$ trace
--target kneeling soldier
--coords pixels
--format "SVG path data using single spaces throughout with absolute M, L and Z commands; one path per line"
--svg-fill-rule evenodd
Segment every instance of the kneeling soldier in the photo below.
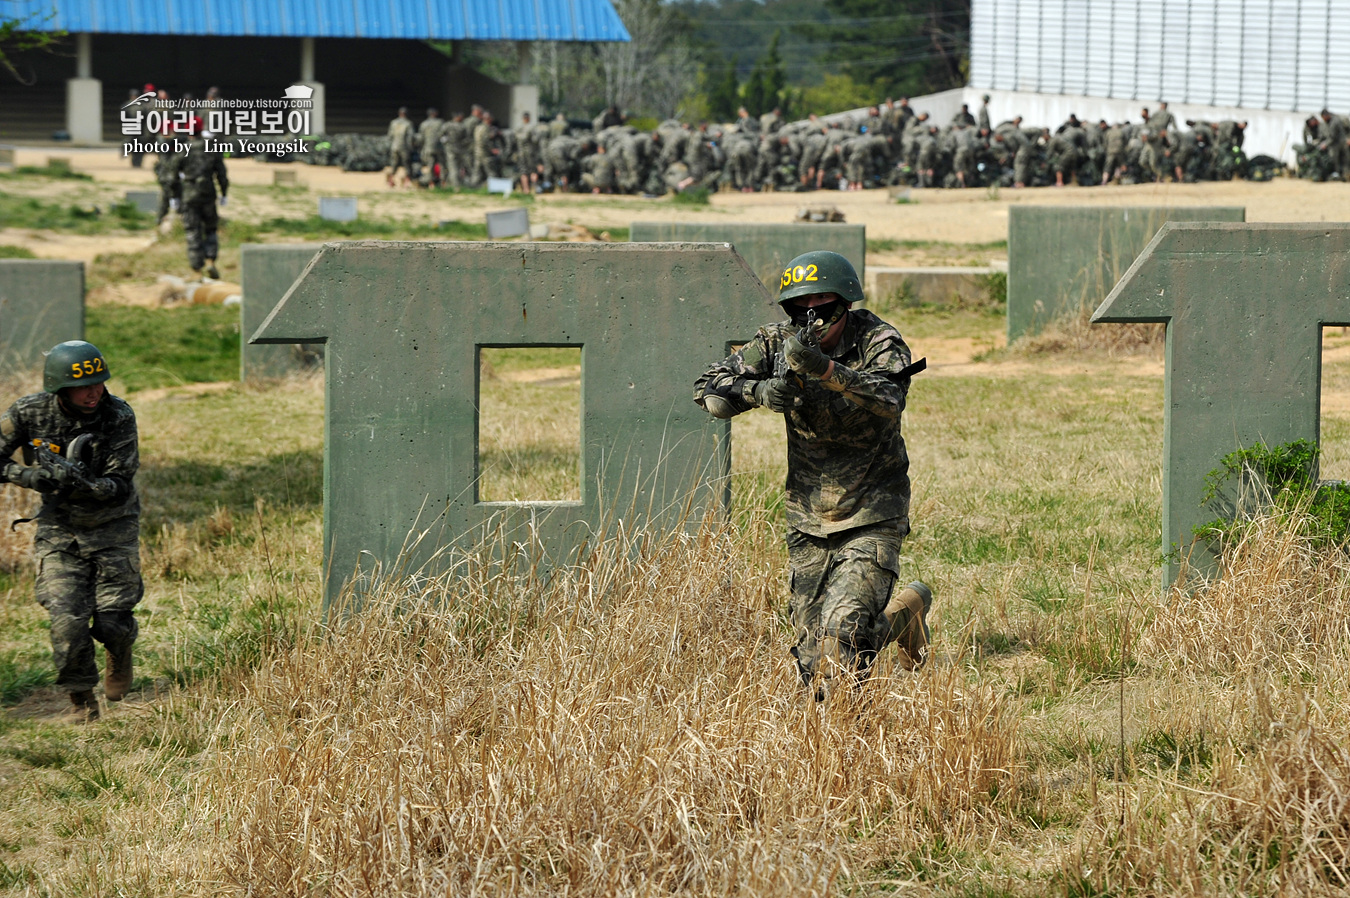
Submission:
M 850 311 L 864 296 L 853 266 L 840 254 L 818 251 L 796 257 L 781 275 L 779 302 L 790 320 L 762 326 L 748 344 L 711 368 L 695 383 L 694 400 L 716 417 L 726 418 L 760 405 L 785 416 L 788 448 L 786 495 L 792 623 L 796 631 L 795 657 L 802 680 L 823 699 L 829 678 L 842 674 L 864 678 L 882 647 L 898 641 L 901 665 L 911 670 L 925 662 L 929 637 L 925 619 L 933 598 L 930 589 L 919 581 L 895 592 L 902 541 L 909 532 L 909 464 L 900 422 L 911 378 L 925 363 L 911 364 L 911 352 L 897 330 L 867 310 Z
M 35 536 L 36 600 L 49 612 L 57 688 L 69 693 L 77 714 L 87 720 L 96 719 L 100 710 L 93 690 L 99 679 L 93 641 L 104 644 L 107 656 L 105 694 L 109 701 L 121 701 L 132 682 L 132 646 L 139 630 L 132 611 L 143 595 L 139 553 L 139 500 L 133 481 L 139 462 L 136 420 L 129 404 L 105 391 L 110 372 L 100 350 L 85 341 L 59 343 L 46 355 L 43 392 L 19 398 L 0 418 L 0 479 L 44 494 Z M 16 449 L 22 449 L 26 465 L 9 461 Z

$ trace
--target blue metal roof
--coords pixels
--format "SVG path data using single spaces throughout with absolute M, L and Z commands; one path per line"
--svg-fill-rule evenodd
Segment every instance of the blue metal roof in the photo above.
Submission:
M 220 36 L 382 38 L 436 40 L 497 40 L 626 41 L 631 39 L 610 0 L 15 0 L 9 11 L 30 29 L 97 33 Z

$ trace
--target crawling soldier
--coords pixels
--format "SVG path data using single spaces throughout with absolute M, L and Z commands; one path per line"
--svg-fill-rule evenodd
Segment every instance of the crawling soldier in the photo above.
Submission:
M 106 648 L 105 698 L 121 701 L 132 682 L 132 646 L 139 630 L 132 610 L 143 594 L 139 555 L 139 500 L 133 481 L 139 462 L 136 420 L 129 404 L 105 391 L 110 372 L 100 351 L 89 342 L 71 341 L 59 344 L 46 355 L 43 392 L 19 398 L 0 418 L 0 479 L 43 494 L 35 538 L 36 600 L 49 612 L 57 688 L 70 694 L 75 716 L 90 722 L 99 716 L 99 706 L 93 690 L 99 680 L 94 640 Z M 43 462 L 43 453 L 32 449 L 35 439 L 67 453 L 72 444 L 88 446 L 84 459 L 67 459 L 83 464 L 82 476 L 74 466 Z M 10 460 L 16 449 L 24 449 L 25 466 Z

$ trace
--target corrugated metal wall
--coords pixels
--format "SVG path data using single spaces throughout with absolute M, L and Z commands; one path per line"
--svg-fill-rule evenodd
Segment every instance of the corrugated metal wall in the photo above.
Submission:
M 1295 111 L 1314 112 L 1324 107 L 1350 112 L 1350 0 L 972 0 L 970 87 L 978 88 Z

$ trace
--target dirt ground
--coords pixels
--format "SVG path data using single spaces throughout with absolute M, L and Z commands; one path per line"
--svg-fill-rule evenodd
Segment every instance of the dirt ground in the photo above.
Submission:
M 912 190 L 901 203 L 884 190 L 847 192 L 716 194 L 708 207 L 675 206 L 669 200 L 634 197 L 593 197 L 573 194 L 537 196 L 531 210 L 532 223 L 583 224 L 598 232 L 609 227 L 627 227 L 635 220 L 791 222 L 801 206 L 833 205 L 842 211 L 848 222 L 866 224 L 869 240 L 973 245 L 969 251 L 948 247 L 902 247 L 869 253 L 869 265 L 969 264 L 1004 257 L 1004 250 L 978 246 L 1006 240 L 1007 210 L 1015 203 L 1051 205 L 1244 205 L 1249 221 L 1350 221 L 1350 184 L 1280 179 L 1266 183 L 1244 182 L 1024 189 Z M 262 163 L 247 159 L 229 161 L 231 183 L 246 188 L 271 188 L 275 171 L 295 171 L 300 187 L 242 191 L 228 214 L 256 218 L 315 212 L 319 195 L 359 196 L 363 214 L 427 222 L 451 218 L 474 220 L 486 212 L 514 205 L 493 197 L 430 193 L 413 189 L 388 189 L 381 173 L 346 173 L 335 167 Z M 113 149 L 98 150 L 22 148 L 17 153 L 17 165 L 43 165 L 49 157 L 69 158 L 75 170 L 91 174 L 100 185 L 156 190 L 149 156 L 143 169 L 135 169 Z M 89 249 L 72 241 L 69 258 L 84 258 Z M 33 248 L 40 256 L 55 257 L 56 247 Z M 0 234 L 0 242 L 19 242 Z

